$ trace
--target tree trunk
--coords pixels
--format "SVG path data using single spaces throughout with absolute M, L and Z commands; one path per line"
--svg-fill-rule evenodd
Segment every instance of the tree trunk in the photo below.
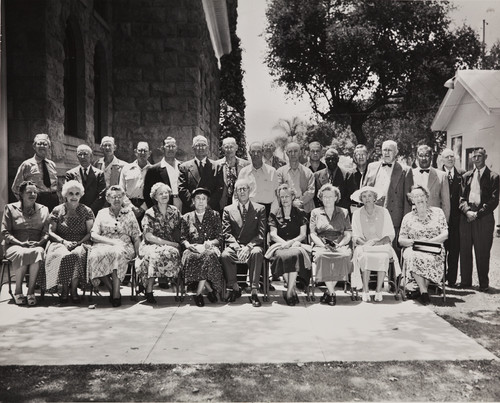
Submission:
M 358 144 L 365 144 L 367 143 L 367 139 L 364 133 L 363 129 L 363 125 L 366 120 L 365 116 L 361 117 L 357 115 L 355 116 L 351 115 L 351 121 L 350 125 L 351 129 L 355 136 Z

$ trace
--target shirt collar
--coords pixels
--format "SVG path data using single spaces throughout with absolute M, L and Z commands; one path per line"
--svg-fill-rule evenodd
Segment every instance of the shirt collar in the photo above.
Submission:
M 201 160 L 200 160 L 196 157 L 194 158 L 195 160 L 198 164 L 202 163 L 204 166 L 207 162 L 207 157 L 205 157 Z
M 250 201 L 251 200 L 247 201 L 244 205 L 244 206 L 248 212 Z M 238 206 L 238 208 L 242 208 L 242 204 L 239 202 L 237 202 Z

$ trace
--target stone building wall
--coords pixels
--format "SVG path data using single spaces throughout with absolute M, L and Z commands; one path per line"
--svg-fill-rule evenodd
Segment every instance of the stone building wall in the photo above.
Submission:
M 218 156 L 219 73 L 201 2 L 197 0 L 158 1 L 158 0 L 129 1 L 115 0 L 113 10 L 114 29 L 113 42 L 114 118 L 113 123 L 113 133 L 120 142 L 119 148 L 130 153 L 138 141 L 147 140 L 152 148 L 160 147 L 163 139 L 168 136 L 176 137 L 179 148 L 179 159 L 188 159 L 192 154 L 191 145 L 193 137 L 199 134 L 207 136 L 211 145 L 212 156 Z

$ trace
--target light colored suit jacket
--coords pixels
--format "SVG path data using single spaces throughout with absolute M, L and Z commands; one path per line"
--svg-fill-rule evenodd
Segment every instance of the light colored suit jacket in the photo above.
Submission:
M 450 197 L 449 184 L 447 176 L 443 171 L 440 171 L 430 166 L 427 188 L 429 192 L 429 196 L 428 205 L 432 207 L 438 207 L 442 209 L 446 218 L 449 222 L 450 212 Z
M 296 191 L 300 190 L 301 196 L 297 198 L 302 202 L 302 206 L 298 206 L 308 213 L 315 207 L 314 203 L 315 187 L 315 180 L 314 175 L 310 169 L 300 164 L 298 167 L 300 174 L 300 182 L 297 184 L 292 182 L 289 173 L 290 165 L 281 166 L 277 171 L 278 180 L 280 185 L 286 183 L 293 187 L 295 187 Z
M 397 162 L 394 162 L 394 166 L 392 171 L 391 178 L 388 190 L 387 195 L 383 200 L 383 206 L 388 209 L 395 228 L 399 228 L 405 214 L 411 210 L 411 205 L 407 197 L 407 193 L 409 193 L 413 184 L 413 176 L 409 167 L 404 167 Z M 382 161 L 376 161 L 378 162 L 373 162 L 368 165 L 363 184 L 365 186 L 375 186 L 375 184 L 378 172 L 382 165 Z

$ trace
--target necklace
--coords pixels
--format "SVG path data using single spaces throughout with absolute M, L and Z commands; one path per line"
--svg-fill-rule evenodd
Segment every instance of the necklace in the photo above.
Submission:
M 34 205 L 33 207 L 23 208 L 23 214 L 30 218 L 34 215 L 35 211 Z

